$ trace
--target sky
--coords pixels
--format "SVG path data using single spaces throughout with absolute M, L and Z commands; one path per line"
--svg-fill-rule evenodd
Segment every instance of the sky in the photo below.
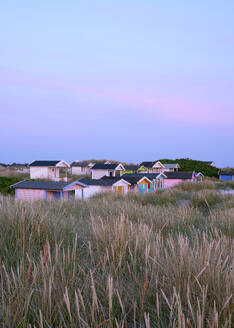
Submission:
M 63 159 L 69 162 L 85 159 L 110 159 L 137 163 L 142 161 L 164 158 L 188 158 L 214 161 L 218 167 L 234 166 L 234 0 L 200 0 L 193 1 L 181 0 L 68 0 L 52 0 L 28 1 L 9 0 L 0 2 L 0 162 L 30 162 L 37 159 Z

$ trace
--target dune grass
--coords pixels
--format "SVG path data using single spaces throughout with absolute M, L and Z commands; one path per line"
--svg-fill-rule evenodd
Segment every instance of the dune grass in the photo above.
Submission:
M 1 197 L 0 202 L 0 314 L 0 326 L 5 327 L 123 327 L 133 328 L 144 327 L 232 327 L 232 304 L 233 273 L 234 199 L 233 195 L 223 195 L 210 188 L 206 189 L 204 184 L 203 190 L 189 191 L 180 187 L 166 192 L 157 192 L 143 196 L 135 195 L 122 196 L 115 194 L 98 195 L 87 201 L 46 201 L 30 203 L 16 202 L 11 197 Z M 187 199 L 191 202 L 185 207 L 179 205 L 179 199 Z

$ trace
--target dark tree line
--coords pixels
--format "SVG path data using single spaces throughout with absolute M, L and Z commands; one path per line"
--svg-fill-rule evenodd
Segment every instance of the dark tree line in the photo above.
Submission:
M 210 177 L 214 177 L 218 178 L 218 173 L 219 169 L 213 166 L 207 164 L 202 161 L 194 160 L 187 158 L 183 158 L 179 159 L 174 159 L 176 160 L 168 159 L 160 159 L 160 162 L 163 163 L 178 163 L 180 166 L 180 171 L 195 171 L 196 173 L 200 172 L 206 176 Z

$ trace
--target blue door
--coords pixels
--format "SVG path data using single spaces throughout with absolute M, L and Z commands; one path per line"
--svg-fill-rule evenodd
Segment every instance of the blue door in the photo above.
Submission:
M 60 199 L 60 192 L 54 191 L 53 194 L 54 199 Z
M 144 194 L 142 193 L 146 193 L 148 189 L 148 185 L 146 184 L 140 184 L 139 183 L 138 188 L 139 193 Z

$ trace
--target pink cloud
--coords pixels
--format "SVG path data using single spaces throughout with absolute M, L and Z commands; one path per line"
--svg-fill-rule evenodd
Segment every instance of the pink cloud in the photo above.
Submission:
M 168 90 L 168 95 L 156 94 L 153 96 L 140 92 L 137 94 L 124 90 L 116 91 L 98 88 L 77 85 L 77 82 L 70 82 L 52 78 L 48 78 L 17 72 L 7 72 L 1 72 L 0 77 L 0 84 L 12 86 L 19 86 L 53 90 L 61 90 L 76 96 L 81 95 L 91 98 L 97 98 L 97 100 L 104 101 L 108 103 L 117 105 L 124 108 L 129 107 L 129 110 L 139 113 L 150 115 L 154 118 L 166 119 L 171 121 L 195 124 L 209 124 L 214 125 L 225 124 L 229 125 L 234 123 L 234 115 L 229 115 L 228 120 L 226 114 L 232 113 L 232 108 L 227 104 L 222 105 L 200 99 L 194 99 L 188 96 L 179 97 Z
M 204 101 L 194 101 L 194 99 L 187 99 L 186 97 L 178 99 L 179 98 L 173 97 L 170 99 L 158 97 L 154 99 L 150 98 L 145 98 L 145 103 L 149 112 L 153 114 L 160 115 L 172 120 L 186 122 L 190 123 L 211 124 L 222 124 L 227 122 L 226 118 L 222 113 L 221 109 L 217 105 L 213 105 Z

